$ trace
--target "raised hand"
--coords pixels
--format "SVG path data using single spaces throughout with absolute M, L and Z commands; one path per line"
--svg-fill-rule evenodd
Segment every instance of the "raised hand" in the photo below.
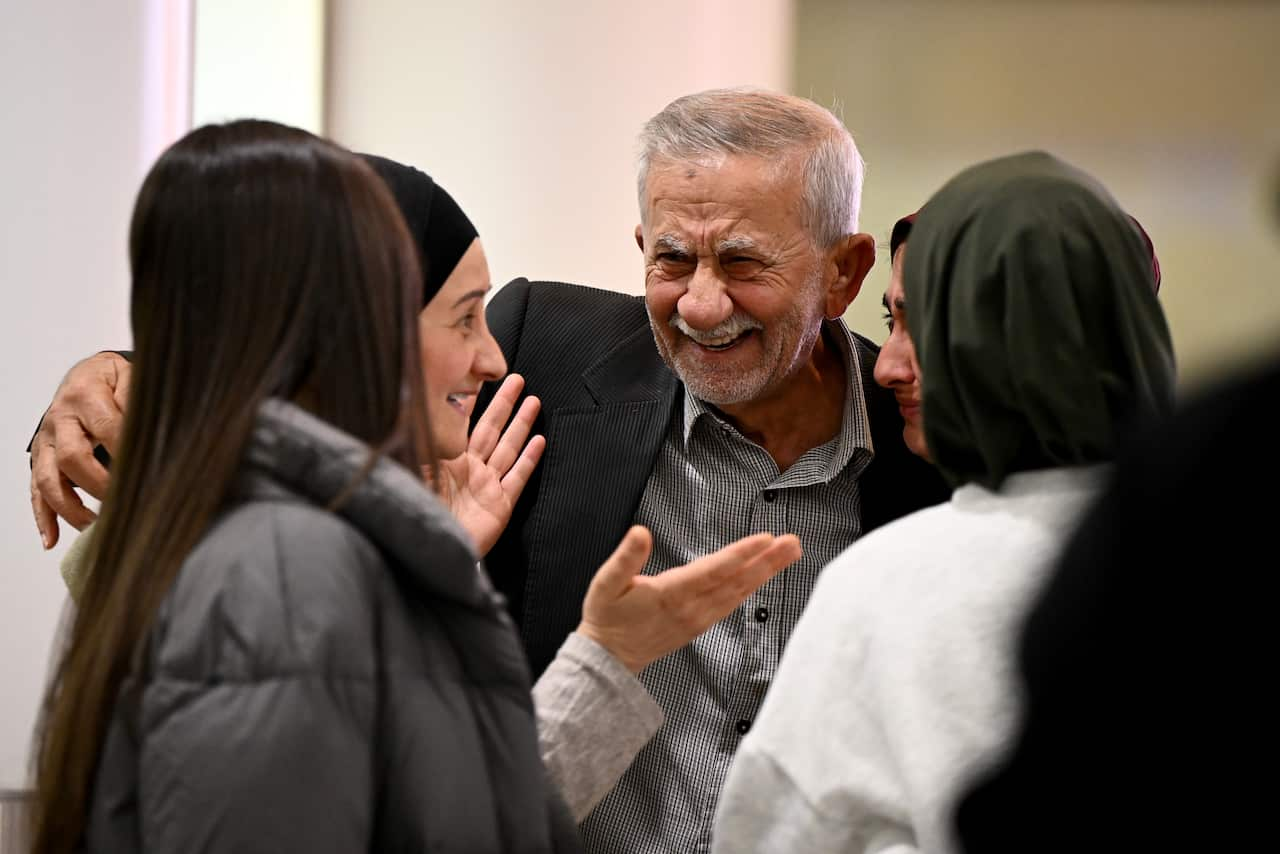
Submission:
M 742 539 L 690 563 L 651 576 L 639 575 L 652 549 L 652 536 L 646 528 L 634 525 L 593 578 L 583 605 L 583 618 L 576 631 L 600 644 L 634 673 L 688 643 L 739 606 L 752 592 L 802 555 L 799 539 L 793 535 L 756 534 Z
M 471 433 L 467 451 L 459 457 L 440 463 L 435 481 L 439 493 L 457 519 L 472 537 L 481 557 L 491 549 L 509 522 L 515 503 L 531 476 L 545 448 L 545 438 L 539 435 L 528 438 L 540 408 L 540 400 L 531 396 L 523 402 L 511 423 L 507 423 L 524 387 L 524 380 L 519 374 L 512 374 L 507 377 Z
M 52 548 L 59 539 L 58 516 L 78 529 L 84 529 L 97 515 L 87 508 L 73 487 L 78 486 L 100 501 L 106 495 L 109 478 L 107 470 L 94 456 L 94 448 L 98 443 L 114 454 L 122 430 L 130 377 L 130 362 L 117 354 L 104 352 L 81 361 L 72 368 L 59 386 L 31 446 L 30 498 L 35 522 L 45 548 Z

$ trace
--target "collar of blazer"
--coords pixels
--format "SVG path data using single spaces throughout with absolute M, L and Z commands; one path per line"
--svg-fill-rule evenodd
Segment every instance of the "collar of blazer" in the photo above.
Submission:
M 680 382 L 658 353 L 650 327 L 645 323 L 623 338 L 602 357 L 583 372 L 583 380 L 590 395 L 597 405 L 649 401 L 673 401 Z

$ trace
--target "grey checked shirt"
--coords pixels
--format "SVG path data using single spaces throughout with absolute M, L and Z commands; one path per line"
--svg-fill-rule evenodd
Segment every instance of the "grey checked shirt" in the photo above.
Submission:
M 782 474 L 766 451 L 746 438 L 705 404 L 685 392 L 683 408 L 677 406 L 634 520 L 654 532 L 654 550 L 644 571 L 650 575 L 691 561 L 747 535 L 764 531 L 799 535 L 804 553 L 802 559 L 767 583 L 734 612 L 688 646 L 649 666 L 639 678 L 664 710 L 665 722 L 616 786 L 580 826 L 589 852 L 707 852 L 718 796 L 740 738 L 748 731 L 776 670 L 782 652 L 822 568 L 861 534 L 858 475 L 873 456 L 863 388 L 865 376 L 852 335 L 841 320 L 826 324 L 827 339 L 838 344 L 849 380 L 840 433 L 824 445 L 811 449 Z

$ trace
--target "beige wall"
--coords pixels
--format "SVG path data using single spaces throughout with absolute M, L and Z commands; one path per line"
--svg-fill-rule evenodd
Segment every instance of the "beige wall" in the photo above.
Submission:
M 838 102 L 869 163 L 862 227 L 884 240 L 895 217 L 915 208 L 956 171 L 981 159 L 1032 147 L 1049 149 L 1099 176 L 1153 234 L 1164 270 L 1162 297 L 1173 328 L 1184 385 L 1193 385 L 1267 349 L 1280 326 L 1280 237 L 1264 213 L 1280 154 L 1280 3 L 1106 2 L 1015 2 L 1011 0 L 702 0 L 652 0 L 645 4 L 481 0 L 467 4 L 334 0 L 330 5 L 328 132 L 346 144 L 419 164 L 458 197 L 482 231 L 496 283 L 517 275 L 575 281 L 639 293 L 639 259 L 630 235 L 636 219 L 633 183 L 634 138 L 642 121 L 676 95 L 715 85 L 755 84 L 792 90 L 828 105 Z M 858 330 L 881 336 L 878 303 L 889 267 L 883 258 L 849 316 Z
M 791 67 L 792 0 L 646 0 L 642 3 L 615 2 L 475 0 L 461 4 L 384 0 L 333 0 L 330 9 L 328 130 L 333 137 L 352 147 L 398 158 L 432 173 L 460 202 L 479 228 L 497 284 L 517 275 L 568 280 L 637 293 L 642 290 L 641 264 L 632 233 L 638 221 L 634 174 L 635 138 L 643 122 L 675 96 L 714 86 L 750 84 L 786 89 Z
M 1280 3 L 1106 2 L 1019 2 L 992 0 L 864 0 L 798 0 L 796 90 L 828 105 L 837 98 L 869 164 L 862 227 L 884 242 L 895 218 L 916 208 L 953 173 L 978 160 L 1033 147 L 1051 150 L 1098 176 L 1145 226 L 1155 240 L 1163 271 L 1162 298 L 1173 330 L 1184 388 L 1280 345 L 1280 226 L 1270 214 L 1280 162 Z M 878 303 L 888 278 L 884 254 L 850 315 L 856 328 L 882 336 Z

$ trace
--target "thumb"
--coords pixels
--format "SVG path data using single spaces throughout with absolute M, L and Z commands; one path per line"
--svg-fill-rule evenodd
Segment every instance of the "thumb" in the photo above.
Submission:
M 652 550 L 652 535 L 646 527 L 636 525 L 630 528 L 616 549 L 598 570 L 591 583 L 591 593 L 598 596 L 602 595 L 612 599 L 620 595 L 632 580 L 643 568 Z

